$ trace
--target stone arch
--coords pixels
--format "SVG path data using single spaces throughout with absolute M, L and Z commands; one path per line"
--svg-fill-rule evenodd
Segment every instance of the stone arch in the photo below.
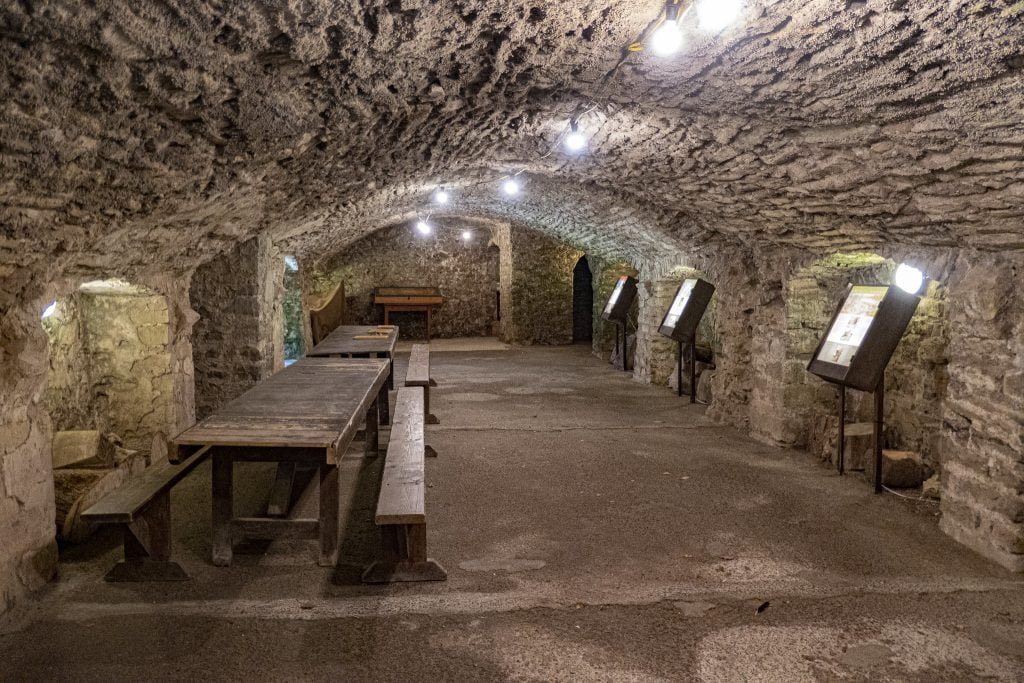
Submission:
M 806 372 L 806 367 L 841 296 L 849 284 L 891 284 L 896 265 L 895 259 L 871 252 L 834 253 L 797 269 L 786 283 L 784 343 L 785 353 L 781 374 L 780 409 L 773 438 L 782 444 L 806 448 L 823 460 L 835 463 L 837 444 L 837 400 L 835 388 Z M 886 440 L 887 446 L 921 453 L 926 476 L 939 471 L 942 412 L 946 393 L 949 334 L 946 288 L 941 281 L 931 280 L 921 295 L 921 303 L 886 371 Z M 847 422 L 870 422 L 873 404 L 870 395 L 850 390 L 848 394 Z M 865 468 L 865 443 L 852 438 L 847 441 L 847 463 L 853 469 Z

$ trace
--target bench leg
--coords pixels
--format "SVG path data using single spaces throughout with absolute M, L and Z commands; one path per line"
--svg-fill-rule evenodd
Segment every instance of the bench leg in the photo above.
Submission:
M 221 453 L 215 453 L 213 457 L 212 480 L 212 556 L 213 564 L 217 566 L 227 566 L 231 563 L 233 552 L 232 520 L 233 516 L 233 462 L 229 456 Z
M 122 525 L 124 553 L 124 560 L 116 565 L 105 577 L 105 581 L 112 582 L 182 581 L 190 579 L 179 564 L 171 561 L 171 532 L 170 499 L 169 491 L 164 491 L 155 498 L 132 523 Z
M 428 386 L 424 387 L 424 412 L 425 424 L 438 425 L 439 421 L 435 415 L 431 414 L 430 407 L 430 387 L 428 383 Z
M 426 524 L 415 525 L 387 525 L 381 527 L 383 543 L 383 559 L 372 564 L 364 572 L 362 578 L 363 582 L 376 584 L 396 582 L 442 581 L 447 579 L 447 572 L 436 561 L 426 558 Z
M 340 544 L 339 501 L 339 471 L 337 466 L 321 463 L 319 467 L 319 539 L 320 549 L 318 562 L 319 566 L 331 567 L 336 565 L 338 560 Z
M 379 396 L 371 405 L 367 411 L 365 419 L 364 440 L 364 453 L 365 457 L 377 457 L 379 449 L 379 436 L 378 429 L 379 409 Z
M 390 416 L 389 393 L 386 383 L 381 389 L 379 393 L 377 402 L 379 410 L 378 416 L 380 425 L 391 425 Z

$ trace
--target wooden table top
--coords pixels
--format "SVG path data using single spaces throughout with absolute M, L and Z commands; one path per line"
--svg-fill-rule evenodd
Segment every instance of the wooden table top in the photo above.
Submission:
M 386 382 L 389 370 L 388 360 L 379 359 L 305 358 L 264 380 L 202 421 L 178 435 L 172 442 L 176 445 L 305 448 L 325 448 L 330 461 L 337 461 L 351 442 L 367 411 Z
M 377 328 L 374 326 L 339 326 L 311 350 L 306 353 L 307 357 L 320 357 L 347 354 L 388 353 L 393 356 L 395 347 L 397 343 L 399 331 L 397 326 L 390 330 L 387 336 L 379 339 L 359 340 L 353 337 L 368 335 Z

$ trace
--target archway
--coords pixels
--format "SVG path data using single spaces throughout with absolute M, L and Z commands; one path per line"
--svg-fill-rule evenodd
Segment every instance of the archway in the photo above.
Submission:
M 579 259 L 573 271 L 573 343 L 591 343 L 593 339 L 593 277 L 586 254 Z

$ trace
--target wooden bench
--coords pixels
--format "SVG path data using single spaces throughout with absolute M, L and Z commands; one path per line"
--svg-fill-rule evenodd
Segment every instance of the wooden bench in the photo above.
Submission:
M 414 344 L 410 356 L 405 383 L 405 387 L 422 387 L 424 391 L 424 416 L 426 424 L 439 424 L 437 417 L 430 413 L 430 388 L 437 385 L 431 380 L 430 371 L 429 346 L 425 344 Z
M 404 387 L 399 390 L 374 521 L 381 529 L 383 544 L 383 558 L 366 569 L 362 578 L 365 583 L 377 583 L 446 580 L 446 571 L 436 562 L 427 558 L 426 545 L 424 414 L 425 393 L 421 387 Z
M 84 521 L 96 524 L 117 524 L 122 526 L 124 557 L 104 578 L 110 582 L 172 581 L 189 580 L 188 576 L 178 564 L 171 561 L 172 532 L 171 525 L 170 490 L 206 458 L 209 449 L 204 447 L 179 464 L 165 462 L 150 467 L 128 485 L 106 496 L 80 515 Z

